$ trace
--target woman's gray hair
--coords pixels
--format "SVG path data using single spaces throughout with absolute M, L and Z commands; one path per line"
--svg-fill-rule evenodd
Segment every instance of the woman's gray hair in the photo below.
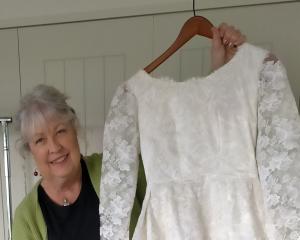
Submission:
M 46 124 L 46 121 L 53 117 L 59 117 L 63 120 L 71 123 L 76 130 L 79 130 L 79 121 L 74 110 L 68 105 L 66 101 L 68 97 L 55 88 L 47 85 L 42 84 L 37 86 L 29 93 L 24 96 L 20 101 L 20 107 L 17 113 L 14 121 L 16 130 L 20 133 L 20 137 L 17 141 L 17 145 L 20 153 L 24 158 L 30 151 L 28 142 L 34 132 L 35 129 L 42 124 Z

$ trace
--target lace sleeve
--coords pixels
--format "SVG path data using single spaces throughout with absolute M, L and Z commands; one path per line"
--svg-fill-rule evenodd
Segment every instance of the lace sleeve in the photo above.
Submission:
M 100 205 L 99 209 L 100 217 L 100 234 L 101 240 L 125 240 L 129 239 L 129 228 L 130 216 L 135 196 L 138 168 L 138 148 L 139 144 L 137 117 L 137 108 L 135 96 L 126 89 L 126 85 L 122 85 L 117 91 L 113 99 L 109 113 L 105 124 L 103 144 L 103 158 L 100 189 Z
M 264 64 L 260 79 L 258 111 L 258 135 L 256 152 L 257 156 L 257 161 L 260 179 L 262 186 L 267 215 L 269 220 L 268 227 L 269 232 L 272 233 L 269 239 L 284 240 L 300 240 L 300 121 L 298 111 L 290 88 L 285 69 L 280 61 L 275 62 L 267 60 Z

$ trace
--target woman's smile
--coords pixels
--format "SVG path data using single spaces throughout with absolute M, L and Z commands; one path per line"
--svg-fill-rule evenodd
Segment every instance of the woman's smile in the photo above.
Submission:
M 59 156 L 54 159 L 49 161 L 51 163 L 49 164 L 55 165 L 65 163 L 69 155 L 69 152 L 68 154 L 64 154 Z

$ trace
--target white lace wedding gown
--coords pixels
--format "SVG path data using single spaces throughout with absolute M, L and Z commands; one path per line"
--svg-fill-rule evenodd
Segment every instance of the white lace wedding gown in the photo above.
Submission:
M 156 79 L 141 70 L 119 87 L 111 104 L 111 108 L 105 125 L 102 176 L 100 191 L 100 232 L 101 240 L 128 240 L 128 228 L 136 187 L 139 148 L 143 159 L 148 186 L 140 217 L 133 238 L 135 240 L 300 240 L 300 122 L 296 105 L 289 86 L 285 70 L 280 61 L 263 61 L 269 53 L 245 42 L 231 61 L 207 77 L 190 79 L 184 82 L 175 82 L 169 79 Z

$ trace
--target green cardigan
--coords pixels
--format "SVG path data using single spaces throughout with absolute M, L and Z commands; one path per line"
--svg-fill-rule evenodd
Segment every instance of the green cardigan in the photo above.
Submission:
M 38 197 L 37 190 L 39 183 L 39 181 L 33 188 L 29 194 L 27 195 L 16 209 L 12 229 L 12 240 L 47 240 L 47 230 L 45 222 L 42 213 L 41 209 L 38 203 Z M 143 168 L 142 164 L 140 164 L 139 177 L 136 196 L 131 217 L 130 231 L 131 238 L 141 209 L 141 205 L 144 197 L 146 184 Z M 102 159 L 102 155 L 96 154 L 92 155 L 84 158 L 85 159 L 90 177 L 94 188 L 99 198 L 100 180 L 101 167 Z

